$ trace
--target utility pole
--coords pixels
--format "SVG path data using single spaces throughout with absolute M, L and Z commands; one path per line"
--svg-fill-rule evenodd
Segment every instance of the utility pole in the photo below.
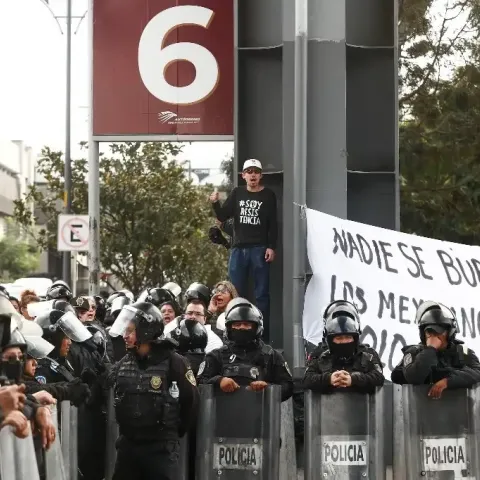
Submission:
M 72 211 L 72 177 L 71 154 L 71 83 L 72 37 L 72 0 L 67 0 L 66 31 L 66 103 L 65 142 L 64 189 L 64 212 L 69 215 Z M 71 271 L 71 252 L 63 252 L 63 262 L 62 277 L 70 286 L 72 280 Z

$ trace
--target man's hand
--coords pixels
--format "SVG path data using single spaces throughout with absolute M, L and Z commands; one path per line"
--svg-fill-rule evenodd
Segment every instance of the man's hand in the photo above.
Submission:
M 437 337 L 435 336 L 431 336 L 426 339 L 426 346 L 429 346 L 435 348 L 436 350 L 440 349 L 442 345 L 442 341 Z
M 23 409 L 26 397 L 25 394 L 25 385 L 23 384 L 21 385 L 16 385 L 8 386 L 0 388 L 0 406 L 6 418 L 10 412 Z
M 52 421 L 51 416 L 50 410 L 46 407 L 39 407 L 37 411 L 35 418 L 35 423 L 40 432 L 42 440 L 42 444 L 43 448 L 48 450 L 55 440 L 56 436 L 56 432 L 55 427 Z
M 428 396 L 434 398 L 432 399 L 437 399 L 441 398 L 442 392 L 448 387 L 448 383 L 447 378 L 445 378 L 435 383 L 431 388 L 428 393 Z
M 341 377 L 342 379 L 341 371 L 337 371 L 331 374 L 330 383 L 333 387 L 339 387 L 341 384 Z
M 54 405 L 58 402 L 56 400 L 51 394 L 44 390 L 43 390 L 33 394 L 33 395 L 38 402 L 43 405 Z
M 339 372 L 340 375 L 339 378 L 340 383 L 339 387 L 341 388 L 345 388 L 351 386 L 352 382 L 351 375 L 347 372 L 342 370 L 342 371 Z
M 219 201 L 219 193 L 217 192 L 213 192 L 209 197 L 209 199 L 211 203 L 215 203 L 215 202 Z
M 235 391 L 239 389 L 241 387 L 232 379 L 227 377 L 223 377 L 221 380 L 220 385 L 221 390 L 226 393 L 230 393 Z
M 257 391 L 261 391 L 265 389 L 268 385 L 267 382 L 261 381 L 254 381 L 250 383 L 250 384 L 247 388 L 247 390 Z
M 15 435 L 19 438 L 26 438 L 31 433 L 30 424 L 24 414 L 17 410 L 14 410 L 7 416 L 2 424 L 2 427 L 8 425 L 13 426 Z
M 275 257 L 275 251 L 272 249 L 271 248 L 267 248 L 265 254 L 265 261 L 268 263 L 270 263 L 274 261 Z

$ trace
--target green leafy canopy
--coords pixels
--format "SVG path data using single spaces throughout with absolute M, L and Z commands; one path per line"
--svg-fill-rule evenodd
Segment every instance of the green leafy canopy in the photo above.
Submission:
M 213 222 L 211 207 L 207 200 L 209 191 L 206 187 L 194 186 L 186 177 L 182 167 L 174 160 L 181 150 L 181 145 L 172 143 L 124 143 L 110 145 L 110 153 L 100 157 L 100 234 L 102 271 L 112 273 L 128 288 L 137 293 L 147 286 L 161 285 L 171 280 L 185 286 L 194 281 L 212 284 L 226 276 L 226 249 L 209 243 L 208 228 Z M 15 203 L 15 218 L 32 236 L 42 249 L 56 248 L 57 216 L 61 212 L 64 186 L 62 153 L 53 151 L 45 147 L 38 164 L 38 171 L 46 180 L 46 188 L 32 186 L 25 198 Z M 72 207 L 73 213 L 86 214 L 88 210 L 88 165 L 85 159 L 73 161 L 72 172 L 73 186 Z M 40 217 L 44 217 L 45 227 L 40 229 L 34 227 Z M 33 216 L 28 206 L 33 201 L 36 207 L 37 216 Z

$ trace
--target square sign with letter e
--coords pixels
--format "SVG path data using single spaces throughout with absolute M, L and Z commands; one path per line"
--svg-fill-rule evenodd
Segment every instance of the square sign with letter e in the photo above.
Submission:
M 60 214 L 58 218 L 58 226 L 57 249 L 59 251 L 67 251 L 80 252 L 89 250 L 89 219 L 88 215 L 72 215 Z

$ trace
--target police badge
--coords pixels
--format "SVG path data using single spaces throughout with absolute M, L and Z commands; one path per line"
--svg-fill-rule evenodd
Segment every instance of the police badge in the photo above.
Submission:
M 205 361 L 203 361 L 200 365 L 198 371 L 197 376 L 201 375 L 203 372 L 205 368 Z
M 253 377 L 251 378 L 257 379 L 259 376 L 259 371 L 257 367 L 252 367 L 250 370 L 250 375 Z
M 36 379 L 38 383 L 42 384 L 46 384 L 47 383 L 46 378 L 47 377 L 42 376 L 38 376 L 34 378 Z
M 151 379 L 150 383 L 152 388 L 155 389 L 159 389 L 162 383 L 162 382 L 161 378 L 157 376 L 153 376 Z
M 197 386 L 196 380 L 192 370 L 188 370 L 185 376 L 188 381 L 194 386 Z

